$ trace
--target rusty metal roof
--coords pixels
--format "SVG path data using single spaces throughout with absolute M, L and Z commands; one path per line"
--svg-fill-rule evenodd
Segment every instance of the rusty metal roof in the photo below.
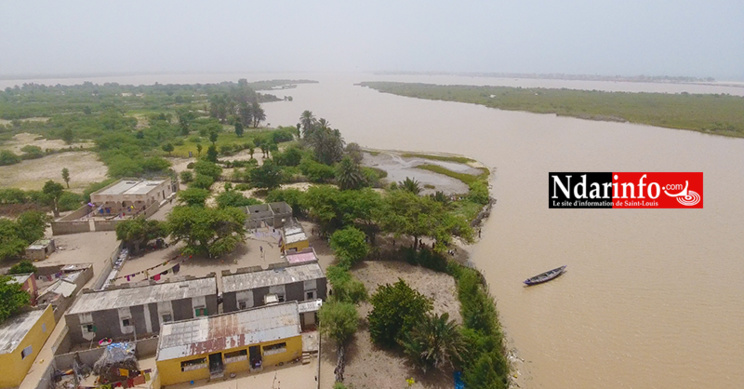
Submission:
M 255 272 L 241 273 L 222 277 L 222 292 L 225 293 L 255 289 L 255 288 L 288 284 L 300 281 L 304 281 L 325 278 L 324 274 L 317 262 L 306 264 Z
M 156 360 L 161 361 L 205 354 L 267 342 L 290 338 L 301 334 L 297 301 L 290 302 L 231 313 L 167 323 L 162 326 L 159 337 L 158 349 Z

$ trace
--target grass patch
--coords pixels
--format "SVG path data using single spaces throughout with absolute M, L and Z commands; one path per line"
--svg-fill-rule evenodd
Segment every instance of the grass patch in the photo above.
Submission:
M 276 129 L 247 129 L 242 137 L 238 137 L 234 132 L 228 129 L 228 127 L 223 127 L 223 131 L 219 132 L 219 136 L 215 144 L 219 151 L 222 145 L 229 145 L 242 144 L 253 141 L 253 137 L 258 136 L 265 136 Z M 201 138 L 200 143 L 203 147 L 201 155 L 205 155 L 211 143 L 208 136 L 200 136 L 197 134 L 192 134 L 188 136 L 181 138 L 183 141 L 183 145 L 176 145 L 171 155 L 175 157 L 187 158 L 190 150 L 194 156 L 197 156 L 197 142 L 194 142 L 196 136 Z M 259 147 L 255 147 L 256 152 L 260 155 L 261 151 Z
M 433 160 L 458 163 L 465 164 L 476 162 L 475 160 L 469 158 L 458 156 L 446 156 L 426 154 L 412 153 L 403 153 L 401 156 L 405 158 L 419 158 Z
M 593 120 L 615 121 L 636 123 L 668 128 L 683 129 L 718 135 L 744 138 L 744 98 L 725 94 L 689 94 L 685 92 L 679 94 L 612 92 L 560 89 L 418 84 L 383 82 L 364 82 L 362 86 L 368 86 L 381 92 L 410 97 L 434 100 L 451 101 L 478 104 L 493 108 L 538 113 L 547 113 Z
M 469 186 L 473 182 L 484 179 L 488 174 L 488 169 L 479 169 L 483 172 L 479 175 L 473 175 L 465 173 L 456 172 L 443 167 L 438 165 L 430 164 L 425 164 L 416 166 L 417 169 L 421 169 L 448 176 L 455 179 L 459 180 Z

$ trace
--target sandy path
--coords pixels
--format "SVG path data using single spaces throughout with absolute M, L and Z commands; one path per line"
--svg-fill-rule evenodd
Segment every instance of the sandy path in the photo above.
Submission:
M 55 139 L 51 140 L 43 138 L 43 136 L 36 134 L 24 133 L 20 133 L 13 136 L 13 138 L 3 143 L 1 148 L 4 149 L 10 150 L 17 154 L 22 154 L 21 148 L 27 145 L 38 146 L 44 151 L 48 149 L 54 150 L 71 148 L 78 149 L 82 147 L 93 147 L 95 142 L 76 142 L 69 145 L 60 139 Z

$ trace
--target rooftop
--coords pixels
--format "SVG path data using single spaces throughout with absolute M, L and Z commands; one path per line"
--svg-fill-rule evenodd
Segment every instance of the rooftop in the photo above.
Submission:
M 317 262 L 318 260 L 316 256 L 315 252 L 312 248 L 308 248 L 296 253 L 286 254 L 286 260 L 291 264 L 295 264 L 309 262 Z
M 120 180 L 120 181 L 95 193 L 98 195 L 121 195 L 125 194 L 136 195 L 143 195 L 148 193 L 166 181 L 164 180 Z
M 169 301 L 213 294 L 217 293 L 216 281 L 214 277 L 203 278 L 145 286 L 114 289 L 85 293 L 80 295 L 68 312 L 68 314 L 75 314 L 105 310 L 155 303 L 162 301 Z
M 242 273 L 232 275 L 222 276 L 222 292 L 225 293 L 247 290 L 263 287 L 288 284 L 296 282 L 316 279 L 325 277 L 323 272 L 317 262 L 301 265 L 271 269 L 263 271 Z
M 0 325 L 0 354 L 7 354 L 13 352 L 29 331 L 40 318 L 43 314 L 45 310 L 33 310 L 31 311 L 23 312 L 8 319 L 1 324 Z
M 50 244 L 52 240 L 50 239 L 39 239 L 28 246 L 28 249 L 33 250 L 41 250 L 43 249 Z
M 29 273 L 25 274 L 16 274 L 10 275 L 11 278 L 13 282 L 23 285 L 33 274 L 34 273 Z
M 156 360 L 160 361 L 210 353 L 213 352 L 299 336 L 301 332 L 297 302 L 293 301 L 286 303 L 273 305 L 226 314 L 197 318 L 164 324 L 161 329 Z
M 76 291 L 77 285 L 71 282 L 66 281 L 62 279 L 56 280 L 56 281 L 39 294 L 43 296 L 48 293 L 52 293 L 61 295 L 65 297 L 69 297 Z
M 319 311 L 323 303 L 323 299 L 318 299 L 314 300 L 309 300 L 298 303 L 298 312 L 301 313 L 311 312 L 315 312 Z

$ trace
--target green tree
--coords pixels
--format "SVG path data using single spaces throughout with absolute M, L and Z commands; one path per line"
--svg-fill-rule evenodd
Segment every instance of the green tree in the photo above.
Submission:
M 205 175 L 201 174 L 197 174 L 195 178 L 190 185 L 191 188 L 198 188 L 202 189 L 209 190 L 215 181 L 212 177 Z
M 149 220 L 142 217 L 124 220 L 117 224 L 116 229 L 116 233 L 117 239 L 122 241 L 133 254 L 139 252 L 141 247 L 146 245 L 150 241 L 167 236 L 167 231 L 164 223 L 156 220 Z
M 171 143 L 167 143 L 161 146 L 162 150 L 168 153 L 169 157 L 170 156 L 172 151 L 174 151 L 175 148 L 174 147 Z
M 0 323 L 6 320 L 30 302 L 30 294 L 23 290 L 21 285 L 12 281 L 10 276 L 4 275 L 6 276 L 0 276 Z
M 321 325 L 320 328 L 321 332 L 335 341 L 340 348 L 351 338 L 358 328 L 358 313 L 355 305 L 351 303 L 332 300 L 324 303 L 319 312 L 319 317 Z
M 330 245 L 336 255 L 341 261 L 341 263 L 348 263 L 349 267 L 366 257 L 369 252 L 369 246 L 366 241 L 367 236 L 360 230 L 354 227 L 346 227 L 346 228 L 335 231 L 330 238 Z
M 0 218 L 0 259 L 4 260 L 18 257 L 25 249 L 29 243 L 20 236 L 18 225 L 10 219 Z
M 197 145 L 196 143 L 197 153 L 197 157 L 200 157 L 201 152 L 203 148 L 203 147 L 199 142 Z
M 7 150 L 0 150 L 0 166 L 9 165 L 15 164 L 21 162 L 21 158 L 17 155 L 11 151 Z
M 365 178 L 358 163 L 354 162 L 350 157 L 346 157 L 338 163 L 336 170 L 336 180 L 339 186 L 343 190 L 354 189 L 358 189 L 366 185 Z
M 261 166 L 250 171 L 250 178 L 252 185 L 256 188 L 264 188 L 270 190 L 279 187 L 283 179 L 282 169 L 270 160 L 265 160 Z
M 462 356 L 466 350 L 466 346 L 461 336 L 457 325 L 454 320 L 449 320 L 449 313 L 444 313 L 440 315 L 427 315 L 413 327 L 412 331 L 404 334 L 401 344 L 405 353 L 416 366 L 420 367 L 424 374 L 431 369 L 441 368 L 448 364 L 453 368 L 455 364 L 460 362 Z
M 193 166 L 194 171 L 198 174 L 208 176 L 212 178 L 216 182 L 221 176 L 223 171 L 222 167 L 213 162 L 207 161 L 197 161 Z
M 327 267 L 326 272 L 327 280 L 331 283 L 333 290 L 333 299 L 342 302 L 354 303 L 355 304 L 361 301 L 366 301 L 368 297 L 366 288 L 362 282 L 354 278 L 348 270 L 342 263 L 338 265 L 332 265 Z
M 243 137 L 244 133 L 243 123 L 242 125 L 241 121 L 236 121 L 234 126 L 236 135 L 239 137 Z
M 19 215 L 16 221 L 18 236 L 29 244 L 44 237 L 45 231 L 51 220 L 46 213 L 35 211 L 26 211 Z
M 190 171 L 182 171 L 180 174 L 180 178 L 182 183 L 187 184 L 193 181 L 194 177 L 193 173 Z
M 36 273 L 37 269 L 30 260 L 23 260 L 18 263 L 9 269 L 8 274 L 14 275 L 15 274 L 21 274 Z
M 330 128 L 323 124 L 319 124 L 317 128 L 313 130 L 312 134 L 306 139 L 313 149 L 317 160 L 322 163 L 329 165 L 339 161 L 343 158 L 344 148 L 344 141 L 339 131 Z M 319 123 L 327 123 L 322 118 Z
M 64 190 L 64 188 L 62 185 L 51 180 L 48 180 L 44 185 L 42 190 L 44 194 L 48 196 L 51 200 L 53 204 L 53 212 L 55 217 L 59 217 L 58 201 Z
M 431 301 L 417 291 L 410 287 L 401 278 L 394 285 L 387 284 L 379 286 L 376 292 L 370 298 L 373 308 L 368 317 L 370 335 L 373 341 L 380 346 L 389 347 L 395 346 L 404 334 L 410 331 L 417 322 L 421 321 L 432 307 Z
M 184 254 L 193 254 L 206 255 L 211 258 L 218 257 L 234 250 L 237 245 L 245 240 L 245 213 L 240 208 L 233 208 L 215 209 L 211 208 L 178 206 L 173 209 L 167 218 L 168 226 L 172 239 L 185 242 Z
M 278 165 L 285 166 L 298 166 L 301 161 L 303 156 L 303 152 L 299 148 L 295 147 L 288 147 L 284 152 L 280 153 L 274 153 L 274 160 Z
M 205 206 L 206 199 L 211 195 L 210 191 L 206 189 L 194 187 L 190 187 L 190 188 L 177 192 L 178 199 L 179 203 L 184 205 L 191 206 Z
M 307 110 L 302 112 L 300 118 L 300 122 L 302 129 L 302 136 L 306 139 L 310 137 L 313 131 L 316 124 L 316 120 L 314 116 L 311 111 Z
M 265 120 L 267 118 L 263 109 L 257 101 L 253 101 L 251 109 L 253 118 L 253 127 L 256 128 L 259 126 L 260 122 Z
M 68 189 L 69 189 L 70 174 L 68 169 L 66 167 L 62 169 L 62 177 L 65 182 Z
M 40 158 L 44 156 L 44 154 L 41 148 L 37 146 L 29 145 L 27 145 L 20 149 L 24 154 L 22 155 L 22 159 L 33 159 Z
M 213 146 L 216 142 L 218 138 L 218 132 L 216 131 L 211 131 L 209 135 L 209 139 Z
M 72 143 L 74 139 L 74 135 L 72 130 L 69 126 L 62 131 L 61 137 L 64 142 L 68 145 Z
M 216 146 L 213 144 L 208 147 L 206 156 L 206 160 L 211 162 L 216 163 L 218 159 L 218 152 Z
M 235 191 L 230 190 L 221 193 L 216 197 L 216 201 L 219 208 L 236 207 L 243 207 L 252 205 L 261 204 L 261 201 L 253 198 L 249 198 L 245 197 L 242 193 Z

